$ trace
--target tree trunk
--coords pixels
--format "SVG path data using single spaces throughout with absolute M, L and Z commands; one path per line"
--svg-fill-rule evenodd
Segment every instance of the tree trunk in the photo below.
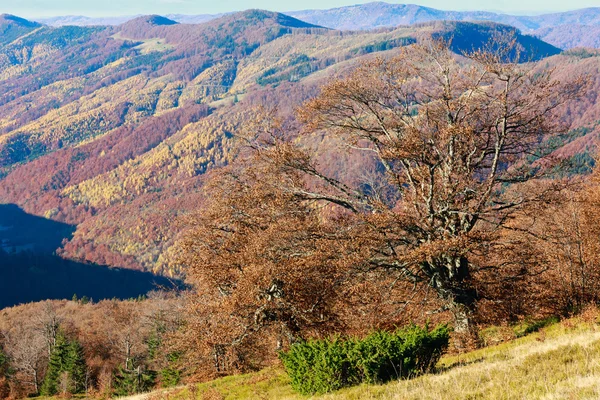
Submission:
M 454 322 L 454 329 L 457 334 L 464 335 L 470 335 L 473 329 L 472 316 L 472 311 L 467 305 L 458 303 L 452 303 L 448 306 L 453 316 Z
M 33 380 L 35 392 L 37 394 L 39 394 L 39 389 L 38 376 L 38 372 L 36 368 L 32 369 L 33 375 Z
M 457 350 L 462 351 L 470 349 L 477 346 L 477 333 L 473 321 L 473 316 L 474 312 L 473 307 L 475 298 L 467 299 L 467 303 L 459 301 L 462 300 L 466 300 L 462 297 L 456 297 L 448 303 L 448 310 L 453 314 L 455 336 L 454 337 L 454 344 Z
M 449 257 L 442 260 L 437 264 L 436 273 L 431 281 L 431 285 L 445 304 L 447 309 L 452 313 L 456 340 L 456 346 L 458 350 L 463 350 L 473 346 L 475 343 L 476 334 L 473 323 L 474 308 L 477 297 L 477 293 L 472 287 L 470 283 L 470 272 L 468 260 L 463 257 Z

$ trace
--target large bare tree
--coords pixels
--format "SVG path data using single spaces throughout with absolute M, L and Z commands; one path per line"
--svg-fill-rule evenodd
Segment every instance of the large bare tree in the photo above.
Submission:
M 217 365 L 220 351 L 261 337 L 293 337 L 338 329 L 353 318 L 370 327 L 377 326 L 368 316 L 387 318 L 407 312 L 409 303 L 452 312 L 456 332 L 470 334 L 479 292 L 476 276 L 485 271 L 495 278 L 523 274 L 525 268 L 535 264 L 535 256 L 525 253 L 524 241 L 507 240 L 507 232 L 518 230 L 523 238 L 523 215 L 559 198 L 563 183 L 546 178 L 552 161 L 543 148 L 547 138 L 564 130 L 557 117 L 564 103 L 579 96 L 587 83 L 581 78 L 564 84 L 553 79 L 552 71 L 510 61 L 523 59 L 514 41 L 504 39 L 465 57 L 452 53 L 445 42 L 431 42 L 402 49 L 397 57 L 371 60 L 348 75 L 323 86 L 321 94 L 300 108 L 299 119 L 303 126 L 295 132 L 276 119 L 260 114 L 243 137 L 251 150 L 248 157 L 215 176 L 207 190 L 209 201 L 184 244 L 182 262 L 188 266 L 188 278 L 200 295 L 191 297 L 189 318 L 193 339 L 209 345 Z M 329 168 L 323 161 L 342 156 L 359 164 L 354 174 Z M 325 158 L 305 144 L 317 135 L 322 135 L 329 144 L 338 143 Z M 424 288 L 437 294 L 436 302 L 420 294 Z
M 481 255 L 507 229 L 516 229 L 514 217 L 532 207 L 555 199 L 562 185 L 545 179 L 552 159 L 543 149 L 548 137 L 564 132 L 559 113 L 565 102 L 575 99 L 586 89 L 586 78 L 574 78 L 570 83 L 553 80 L 553 71 L 517 62 L 523 58 L 514 39 L 500 38 L 482 50 L 460 57 L 450 51 L 446 42 L 432 42 L 407 48 L 393 59 L 377 59 L 365 64 L 345 78 L 336 80 L 322 88 L 322 93 L 303 107 L 298 115 L 305 124 L 304 134 L 320 131 L 337 139 L 342 147 L 363 153 L 381 165 L 384 172 L 378 184 L 355 184 L 361 180 L 338 179 L 320 168 L 314 154 L 274 134 L 257 136 L 252 140 L 254 148 L 283 172 L 292 170 L 303 175 L 304 180 L 282 179 L 279 183 L 285 190 L 306 201 L 326 202 L 341 207 L 361 221 L 355 240 L 364 240 L 365 266 L 401 275 L 410 282 L 426 284 L 437 293 L 445 308 L 453 313 L 456 332 L 470 332 L 471 318 L 478 295 L 472 283 L 473 273 L 483 268 L 492 268 Z

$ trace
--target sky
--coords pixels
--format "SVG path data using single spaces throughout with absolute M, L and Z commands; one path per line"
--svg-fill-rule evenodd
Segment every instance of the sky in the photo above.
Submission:
M 65 15 L 83 15 L 95 17 L 146 14 L 211 14 L 236 11 L 252 8 L 258 8 L 276 11 L 288 11 L 310 9 L 321 9 L 345 6 L 360 3 L 366 3 L 372 0 L 213 0 L 0 0 L 0 13 L 7 13 L 25 17 L 39 17 Z M 387 0 L 391 3 L 411 3 L 446 10 L 481 10 L 519 14 L 538 14 L 546 12 L 564 11 L 588 7 L 600 7 L 600 0 L 440 0 L 418 0 L 408 1 Z

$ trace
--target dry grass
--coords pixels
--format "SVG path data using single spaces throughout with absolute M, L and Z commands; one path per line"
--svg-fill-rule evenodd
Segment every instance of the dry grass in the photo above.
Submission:
M 167 393 L 153 393 L 151 400 L 254 399 L 322 399 L 326 400 L 349 399 L 388 399 L 417 400 L 488 399 L 492 400 L 517 399 L 600 399 L 600 330 L 597 325 L 597 318 L 586 315 L 580 318 L 568 320 L 543 329 L 536 333 L 498 345 L 485 348 L 457 356 L 447 356 L 440 360 L 438 373 L 380 386 L 363 385 L 319 397 L 302 397 L 293 392 L 283 371 L 274 367 L 255 374 L 229 377 L 187 388 L 178 389 Z
M 443 357 L 438 365 L 438 372 L 410 380 L 395 382 L 380 386 L 364 385 L 317 397 L 300 396 L 293 391 L 286 374 L 279 368 L 270 368 L 251 374 L 228 377 L 201 384 L 133 396 L 125 400 L 196 400 L 287 399 L 356 400 L 391 399 L 406 400 L 488 400 L 537 399 L 544 400 L 573 399 L 600 399 L 600 329 L 597 310 L 587 310 L 580 317 L 564 321 L 542 329 L 538 332 L 494 346 L 487 347 L 466 354 Z M 506 328 L 498 328 L 499 336 L 506 336 Z

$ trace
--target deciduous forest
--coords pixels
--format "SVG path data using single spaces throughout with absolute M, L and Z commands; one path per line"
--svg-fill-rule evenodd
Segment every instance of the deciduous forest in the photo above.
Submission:
M 336 31 L 276 13 L 250 10 L 199 24 L 180 24 L 166 17 L 143 16 L 117 26 L 51 27 L 8 16 L 1 17 L 0 64 L 0 337 L 0 398 L 59 397 L 107 398 L 131 395 L 271 368 L 284 370 L 293 391 L 314 396 L 361 384 L 380 384 L 434 372 L 443 354 L 461 355 L 489 344 L 482 332 L 527 322 L 533 332 L 548 322 L 572 317 L 600 304 L 600 171 L 596 166 L 600 119 L 600 57 L 596 49 L 563 50 L 509 26 L 486 22 L 432 22 L 366 31 Z

